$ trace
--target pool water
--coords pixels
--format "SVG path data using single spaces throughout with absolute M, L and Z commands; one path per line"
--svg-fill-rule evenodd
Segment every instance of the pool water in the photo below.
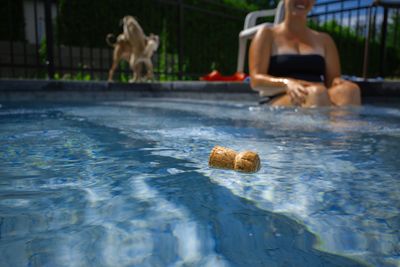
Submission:
M 360 108 L 288 109 L 255 106 L 246 102 L 195 101 L 156 98 L 122 102 L 76 104 L 2 103 L 0 111 L 0 266 L 400 266 L 400 109 L 396 107 L 366 105 Z M 256 175 L 208 168 L 208 156 L 214 145 L 226 146 L 238 151 L 251 150 L 259 152 L 262 168 Z

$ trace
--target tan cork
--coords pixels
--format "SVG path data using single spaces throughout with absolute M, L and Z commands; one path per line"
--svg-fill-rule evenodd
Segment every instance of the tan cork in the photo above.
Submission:
M 240 152 L 235 158 L 234 170 L 244 172 L 250 172 L 248 173 L 257 172 L 260 168 L 260 159 L 257 153 L 250 151 L 243 151 L 245 152 Z
M 219 146 L 215 146 L 212 150 L 210 154 L 209 161 L 209 166 L 216 168 L 230 169 L 234 169 L 234 163 L 237 152 L 231 149 Z
M 260 159 L 257 153 L 250 151 L 246 151 L 238 153 L 231 149 L 219 146 L 215 146 L 212 150 L 209 157 L 209 165 L 210 167 L 226 169 L 230 169 L 242 172 L 249 172 L 247 173 L 257 172 L 260 168 Z

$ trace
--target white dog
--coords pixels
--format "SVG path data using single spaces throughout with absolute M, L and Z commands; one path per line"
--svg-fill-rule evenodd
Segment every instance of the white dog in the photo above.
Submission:
M 134 72 L 135 74 L 133 79 L 134 81 L 138 81 L 142 79 L 142 73 L 143 75 L 142 66 L 144 65 L 146 69 L 146 78 L 152 80 L 154 77 L 154 75 L 152 59 L 153 54 L 156 52 L 159 46 L 159 36 L 151 33 L 149 37 L 146 38 L 146 46 L 143 52 L 140 56 L 136 57 L 134 65 Z
M 110 40 L 113 36 L 112 34 L 108 34 L 105 41 L 112 47 L 114 48 L 113 57 L 113 62 L 109 72 L 108 81 L 112 81 L 114 72 L 118 66 L 120 60 L 125 60 L 128 62 L 133 73 L 133 78 L 129 81 L 137 81 L 142 78 L 141 70 L 141 65 L 144 63 L 147 69 L 147 77 L 153 79 L 153 66 L 151 61 L 151 57 L 157 49 L 159 44 L 159 36 L 152 34 L 148 37 L 146 37 L 141 27 L 134 17 L 130 16 L 125 16 L 121 21 L 123 25 L 123 33 L 119 34 L 114 44 Z

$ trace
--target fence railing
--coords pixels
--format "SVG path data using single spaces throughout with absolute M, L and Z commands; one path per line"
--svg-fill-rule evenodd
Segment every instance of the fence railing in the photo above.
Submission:
M 6 4 L 1 12 L 5 27 L 0 30 L 0 77 L 29 78 L 52 78 L 106 80 L 112 61 L 112 48 L 106 45 L 105 38 L 108 33 L 120 34 L 122 30 L 118 21 L 125 15 L 134 15 L 143 27 L 146 34 L 152 32 L 160 36 L 160 46 L 153 58 L 156 79 L 165 80 L 179 80 L 196 79 L 216 66 L 225 71 L 236 64 L 236 58 L 229 55 L 236 55 L 237 43 L 237 34 L 243 25 L 244 11 L 208 0 L 201 0 L 201 5 L 190 4 L 183 0 L 158 0 L 134 1 L 120 0 L 110 1 L 68 0 L 34 0 L 30 1 L 16 0 L 6 0 Z M 132 75 L 127 64 L 122 63 L 115 75 L 115 79 L 125 81 Z
M 106 80 L 112 58 L 112 48 L 108 47 L 104 40 L 107 33 L 117 34 L 122 31 L 118 24 L 119 19 L 125 15 L 130 14 L 138 18 L 146 33 L 154 32 L 160 36 L 161 41 L 159 49 L 153 58 L 156 80 L 193 80 L 215 68 L 225 73 L 234 73 L 238 44 L 238 33 L 242 29 L 245 15 L 248 11 L 235 9 L 211 0 L 200 0 L 201 5 L 196 5 L 186 0 L 157 0 L 135 1 L 119 0 L 109 1 L 69 0 L 7 0 L 0 8 L 0 23 L 4 26 L 0 27 L 0 78 L 50 78 L 61 79 Z M 390 7 L 371 6 L 372 1 L 356 0 L 318 1 L 310 15 L 310 23 L 311 27 L 328 32 L 333 36 L 339 48 L 343 73 L 351 76 L 386 77 L 400 77 L 400 16 L 399 9 Z M 127 81 L 131 75 L 128 64 L 122 64 L 114 76 L 116 80 Z M 365 42 L 370 28 L 367 58 L 365 56 Z M 370 12 L 373 15 L 368 28 Z M 366 69 L 366 59 L 369 63 Z
M 374 2 L 384 2 L 386 1 L 358 0 L 330 0 L 322 2 L 317 2 L 310 16 L 311 24 L 316 28 L 330 33 L 335 40 L 339 50 L 341 58 L 343 73 L 360 77 L 377 77 L 400 78 L 400 14 L 399 10 L 400 6 L 400 1 L 391 1 L 391 6 L 377 5 L 373 5 Z M 369 40 L 365 40 L 369 33 L 370 37 Z

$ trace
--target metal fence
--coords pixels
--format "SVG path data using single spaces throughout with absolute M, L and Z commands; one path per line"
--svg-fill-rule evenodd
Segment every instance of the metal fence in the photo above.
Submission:
M 104 38 L 107 33 L 121 31 L 118 25 L 118 19 L 129 13 L 139 18 L 146 33 L 153 32 L 161 35 L 161 45 L 153 59 L 155 67 L 156 80 L 197 80 L 199 76 L 217 68 L 225 73 L 234 72 L 236 64 L 238 33 L 242 29 L 246 11 L 235 9 L 211 0 L 199 0 L 199 4 L 189 4 L 184 0 L 109 1 L 107 12 L 101 12 L 104 8 L 96 8 L 96 1 L 48 0 L 6 0 L 0 11 L 2 28 L 0 32 L 0 78 L 45 78 L 91 80 L 105 80 L 112 60 L 112 49 L 105 44 Z M 316 29 L 329 32 L 335 39 L 339 49 L 344 73 L 352 76 L 387 77 L 400 77 L 400 21 L 399 10 L 392 6 L 388 7 L 372 6 L 372 1 L 358 0 L 318 1 L 310 15 L 310 25 Z M 126 81 L 132 73 L 126 63 L 116 73 L 116 79 Z M 71 14 L 83 12 L 85 20 L 71 19 Z M 367 54 L 365 48 L 368 28 L 370 33 Z M 121 6 L 119 14 L 114 8 L 117 4 Z M 370 28 L 367 20 L 372 13 Z M 70 32 L 79 33 L 73 37 Z
M 310 16 L 313 25 L 317 28 L 331 34 L 334 38 L 339 49 L 341 58 L 343 73 L 366 78 L 375 77 L 400 78 L 400 1 L 344 0 L 329 0 L 327 1 L 318 1 Z
M 118 21 L 125 15 L 133 15 L 137 18 L 147 34 L 153 32 L 161 36 L 160 46 L 153 58 L 156 80 L 179 80 L 198 79 L 200 75 L 207 73 L 215 66 L 227 70 L 236 65 L 236 58 L 229 55 L 236 55 L 237 43 L 237 34 L 242 27 L 245 11 L 227 6 L 214 1 L 206 0 L 196 1 L 202 4 L 188 4 L 185 0 L 104 1 L 108 6 L 99 6 L 99 1 L 45 0 L 6 0 L 0 20 L 4 26 L 0 33 L 0 78 L 50 78 L 61 79 L 106 80 L 112 61 L 112 49 L 106 45 L 105 36 L 110 32 L 116 35 L 122 31 Z M 114 79 L 125 81 L 132 75 L 127 64 L 121 64 Z M 74 17 L 74 14 L 83 14 L 82 19 Z M 72 31 L 75 35 L 71 36 Z

